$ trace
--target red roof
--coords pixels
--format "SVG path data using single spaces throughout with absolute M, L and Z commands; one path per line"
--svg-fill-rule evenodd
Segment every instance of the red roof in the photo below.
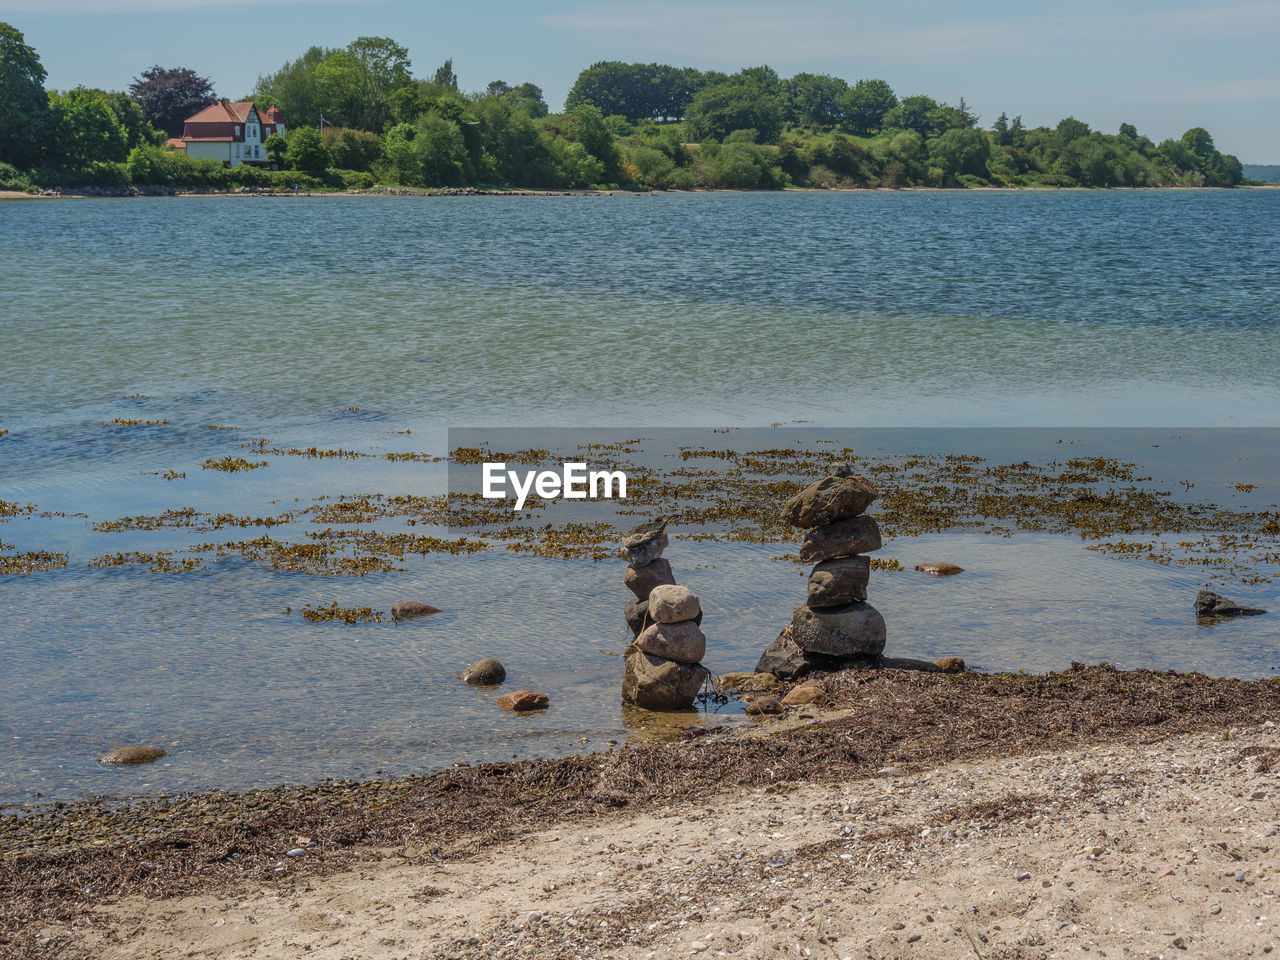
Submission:
M 202 110 L 186 120 L 182 140 L 187 141 L 232 141 L 243 140 L 243 126 L 254 106 L 254 101 L 243 101 L 232 103 L 222 100 Z M 277 106 L 273 105 L 265 114 L 259 112 L 259 119 L 282 124 L 283 116 Z M 276 130 L 263 127 L 263 137 L 270 136 Z
M 164 146 L 173 149 L 186 149 L 186 144 L 183 140 L 174 138 L 168 138 Z

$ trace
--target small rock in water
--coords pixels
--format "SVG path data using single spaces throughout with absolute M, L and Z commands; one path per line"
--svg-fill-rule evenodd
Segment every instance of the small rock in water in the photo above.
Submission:
M 1233 601 L 1208 590 L 1200 590 L 1196 596 L 1195 607 L 1197 617 L 1217 617 L 1221 618 L 1260 615 L 1264 614 L 1266 610 L 1240 606 Z
M 658 623 L 677 623 L 694 619 L 701 611 L 698 597 L 686 587 L 673 584 L 663 584 L 654 587 L 648 598 L 648 611 L 651 619 Z
M 761 698 L 748 703 L 744 709 L 744 713 L 750 716 L 776 715 L 783 713 L 785 708 L 780 701 L 770 698 Z
M 670 585 L 675 583 L 673 572 L 669 562 L 664 558 L 659 558 L 644 565 L 629 565 L 624 578 L 624 584 L 639 600 L 647 601 L 654 587 L 661 585 Z
M 506 677 L 505 667 L 497 660 L 492 658 L 486 658 L 473 664 L 457 677 L 464 682 L 473 685 L 493 685 L 502 683 Z
M 549 697 L 543 693 L 525 690 L 519 690 L 505 694 L 498 699 L 498 706 L 505 710 L 517 712 L 523 712 L 546 709 L 549 705 Z
M 440 609 L 419 601 L 401 601 L 394 604 L 391 609 L 393 618 L 397 620 L 408 619 L 442 612 Z
M 943 672 L 952 673 L 961 673 L 966 671 L 966 665 L 962 658 L 953 656 L 939 658 L 934 661 L 934 666 Z
M 942 562 L 927 562 L 929 563 L 915 564 L 914 570 L 934 576 L 941 577 L 952 576 L 964 572 L 964 568 L 958 566 L 954 564 Z
M 137 746 L 133 747 L 116 748 L 101 758 L 98 762 L 111 765 L 131 765 L 152 762 L 167 755 L 166 750 L 156 747 Z

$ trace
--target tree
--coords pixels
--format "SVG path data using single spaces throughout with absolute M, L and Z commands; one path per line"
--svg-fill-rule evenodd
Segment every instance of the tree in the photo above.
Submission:
M 346 127 L 366 128 L 375 107 L 375 96 L 363 64 L 353 55 L 345 51 L 337 51 L 325 58 L 316 68 L 315 77 L 321 112 L 327 122 Z
M 709 139 L 722 140 L 736 130 L 755 130 L 757 142 L 771 142 L 781 133 L 782 119 L 781 105 L 776 97 L 770 95 L 759 85 L 750 81 L 731 80 L 704 88 L 694 98 L 686 112 L 685 124 L 687 136 L 694 141 Z
M 286 158 L 290 168 L 315 175 L 322 175 L 332 163 L 332 156 L 325 146 L 317 129 L 310 127 L 299 127 L 292 130 L 289 137 Z
M 946 131 L 928 144 L 929 160 L 944 172 L 945 176 L 952 179 L 964 175 L 984 178 L 987 174 L 987 161 L 990 155 L 990 145 L 988 139 L 979 130 L 955 128 Z
M 50 94 L 49 101 L 52 136 L 48 148 L 48 159 L 59 165 L 76 168 L 85 168 L 96 162 L 121 162 L 127 159 L 129 151 L 127 132 L 116 115 L 96 92 L 80 87 L 63 94 Z
M 185 120 L 216 101 L 211 82 L 187 68 L 165 68 L 155 65 L 135 79 L 129 89 L 129 94 L 141 107 L 144 118 L 155 127 L 165 131 L 169 137 L 181 137 Z
M 858 81 L 842 95 L 839 106 L 844 130 L 865 137 L 877 131 L 882 127 L 885 114 L 898 105 L 898 100 L 889 84 L 883 80 L 868 79 Z
M 340 169 L 363 171 L 370 169 L 371 165 L 382 156 L 381 138 L 371 132 L 344 128 L 327 127 L 322 136 L 323 142 L 332 155 L 334 166 Z
M 654 63 L 625 63 L 618 61 L 600 61 L 581 72 L 566 98 L 565 109 L 587 104 L 597 107 L 604 116 L 621 115 L 634 124 L 646 121 L 670 121 L 682 119 L 694 96 L 708 83 L 710 75 L 689 67 L 681 68 Z M 716 75 L 717 83 L 728 78 Z
M 822 128 L 836 127 L 843 118 L 842 104 L 849 87 L 844 80 L 831 76 L 806 73 L 799 73 L 782 83 L 785 120 L 794 124 L 806 124 Z
M 264 148 L 271 163 L 280 169 L 284 166 L 287 147 L 287 140 L 278 133 L 274 133 L 264 141 Z
M 389 38 L 365 36 L 358 38 L 347 46 L 347 50 L 363 67 L 370 92 L 376 97 L 385 97 L 393 90 L 411 83 L 408 49 Z
M 588 153 L 600 161 L 603 166 L 603 171 L 611 177 L 617 175 L 621 158 L 614 143 L 614 138 L 598 108 L 591 105 L 581 105 L 565 113 L 562 120 L 561 131 L 565 139 L 582 145 Z
M 259 77 L 252 97 L 257 102 L 275 102 L 284 114 L 287 123 L 291 125 L 318 124 L 322 109 L 316 74 L 319 65 L 336 50 L 312 46 L 300 58 L 288 62 L 273 74 Z
M 48 115 L 48 101 L 43 85 L 46 73 L 34 49 L 26 44 L 22 33 L 6 23 L 0 23 L 0 160 L 21 166 L 32 164 L 39 155 Z
M 438 67 L 435 73 L 433 82 L 438 86 L 456 91 L 458 88 L 458 79 L 456 74 L 453 70 L 453 62 L 451 57 Z
M 1064 146 L 1089 134 L 1090 130 L 1089 125 L 1070 116 L 1059 121 L 1056 130 Z
M 926 139 L 935 137 L 951 126 L 952 109 L 926 96 L 911 96 L 903 99 L 893 108 L 885 113 L 882 122 L 883 128 L 911 130 L 916 132 Z

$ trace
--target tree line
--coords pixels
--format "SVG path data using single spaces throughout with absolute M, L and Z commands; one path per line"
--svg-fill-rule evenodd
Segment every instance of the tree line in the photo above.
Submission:
M 1020 117 L 1001 115 L 985 129 L 963 99 L 955 106 L 924 95 L 898 96 L 886 81 L 801 73 L 785 79 L 768 66 L 748 67 L 734 74 L 661 64 L 602 61 L 581 71 L 560 114 L 552 114 L 538 85 L 493 80 L 482 91 L 461 91 L 450 59 L 425 76 L 415 76 L 407 48 L 386 37 L 359 37 L 343 48 L 312 47 L 259 80 L 245 99 L 283 110 L 288 135 L 265 143 L 273 169 L 226 166 L 164 147 L 166 138 L 180 136 L 184 119 L 217 100 L 210 82 L 186 68 L 151 67 L 121 93 L 90 88 L 47 92 L 39 57 L 14 27 L 0 23 L 0 184 L 21 189 L 76 184 L 171 184 L 218 187 L 246 184 L 369 187 L 379 184 L 425 187 L 478 185 L 559 188 L 593 187 L 670 189 L 811 187 L 1124 186 L 1234 186 L 1246 181 L 1238 158 L 1219 152 L 1204 127 L 1156 144 L 1129 123 L 1107 135 L 1070 116 L 1051 126 L 1025 127 Z

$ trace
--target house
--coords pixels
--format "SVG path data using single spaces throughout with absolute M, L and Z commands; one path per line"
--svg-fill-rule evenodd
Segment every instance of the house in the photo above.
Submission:
M 235 168 L 242 163 L 265 164 L 270 161 L 262 144 L 273 134 L 285 135 L 284 116 L 274 104 L 262 114 L 251 100 L 233 103 L 222 100 L 202 110 L 185 121 L 181 143 L 190 157 L 211 159 L 224 162 Z

